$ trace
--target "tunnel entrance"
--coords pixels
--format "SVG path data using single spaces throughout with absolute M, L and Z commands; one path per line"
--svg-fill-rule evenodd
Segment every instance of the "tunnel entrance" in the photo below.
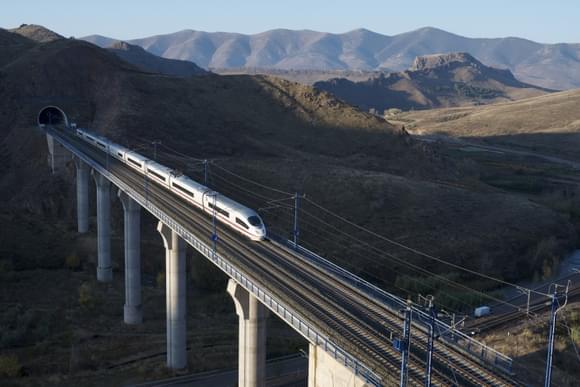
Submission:
M 63 110 L 55 106 L 47 106 L 40 111 L 38 115 L 38 124 L 48 125 L 53 126 L 62 125 L 67 126 L 69 125 L 67 117 Z

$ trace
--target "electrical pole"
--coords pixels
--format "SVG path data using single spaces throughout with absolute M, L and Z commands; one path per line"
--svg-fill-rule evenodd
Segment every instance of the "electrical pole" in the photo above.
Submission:
M 411 299 L 407 300 L 407 305 L 405 309 L 405 318 L 403 330 L 403 339 L 401 343 L 401 349 L 402 355 L 400 375 L 400 387 L 406 387 L 407 383 L 408 375 L 408 361 L 410 349 L 410 333 L 412 316 Z
M 216 214 L 217 196 L 217 192 L 212 192 L 213 198 L 213 206 L 212 227 L 213 229 L 211 238 L 213 242 L 213 246 L 214 254 L 216 253 L 217 243 L 218 237 L 217 233 L 216 218 Z
M 208 184 L 208 161 L 206 158 L 204 161 L 203 159 L 204 169 L 204 185 L 207 186 Z
M 434 296 L 428 296 L 428 308 L 430 317 L 429 326 L 428 349 L 426 365 L 425 384 L 426 387 L 431 387 L 432 360 L 434 346 L 435 324 L 435 317 L 436 313 L 434 305 Z
M 299 228 L 298 218 L 299 214 L 300 197 L 298 193 L 296 192 L 294 196 L 295 201 L 294 206 L 294 222 L 293 237 L 294 247 L 296 250 L 298 246 Z
M 565 292 L 564 293 L 566 298 L 564 303 L 561 307 L 559 301 L 559 296 L 558 287 L 564 287 L 563 285 L 554 284 L 554 292 L 552 295 L 552 303 L 550 321 L 549 328 L 548 349 L 546 366 L 544 387 L 551 387 L 552 369 L 555 334 L 556 318 L 559 310 L 566 306 L 567 302 L 567 298 L 570 281 L 568 281 L 568 284 L 565 288 Z
M 144 182 L 145 198 L 146 204 L 148 201 L 148 176 L 146 172 L 143 176 L 144 176 Z M 147 169 L 147 161 L 144 161 L 144 165 L 146 171 Z
M 160 140 L 154 140 L 156 141 L 152 141 L 152 145 L 154 146 L 154 159 L 156 162 L 157 158 L 157 145 L 162 143 L 161 142 Z

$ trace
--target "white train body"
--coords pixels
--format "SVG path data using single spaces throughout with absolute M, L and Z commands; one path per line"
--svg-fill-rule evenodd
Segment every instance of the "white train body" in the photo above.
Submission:
M 262 240 L 266 238 L 266 228 L 259 215 L 253 210 L 239 203 L 216 192 L 184 175 L 176 175 L 172 169 L 147 158 L 120 145 L 110 142 L 106 139 L 82 129 L 76 128 L 76 135 L 142 174 L 196 206 L 206 213 L 213 215 L 222 223 L 253 240 Z

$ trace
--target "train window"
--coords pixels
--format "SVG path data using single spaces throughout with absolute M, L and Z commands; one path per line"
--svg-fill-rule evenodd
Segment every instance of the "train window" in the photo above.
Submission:
M 226 217 L 229 217 L 229 212 L 228 212 L 225 210 L 216 205 L 215 207 L 215 211 Z M 208 207 L 214 209 L 214 207 L 213 203 L 209 202 L 208 205 Z
M 123 153 L 119 152 L 117 152 L 118 156 L 122 158 L 123 157 Z
M 194 197 L 194 194 L 188 190 L 181 186 L 175 183 L 172 183 L 172 186 L 180 191 L 181 191 L 186 194 L 192 197 Z
M 106 148 L 106 145 L 104 143 L 97 141 L 96 140 L 97 145 L 104 149 Z
M 261 221 L 259 217 L 257 216 L 250 216 L 248 219 L 248 221 L 252 226 L 257 227 L 261 226 Z
M 138 162 L 134 160 L 129 157 L 127 157 L 127 160 L 136 166 L 137 166 L 141 168 L 142 168 L 142 167 L 141 163 Z
M 240 219 L 236 217 L 236 223 L 240 225 L 246 229 L 249 229 L 249 227 L 245 222 Z
M 149 173 L 158 178 L 164 181 L 166 181 L 165 177 L 149 168 L 147 169 L 148 173 Z

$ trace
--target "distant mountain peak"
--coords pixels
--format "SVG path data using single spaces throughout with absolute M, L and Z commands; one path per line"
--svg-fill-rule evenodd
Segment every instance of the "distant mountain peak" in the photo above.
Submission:
M 470 65 L 474 67 L 481 67 L 484 65 L 471 55 L 465 52 L 451 52 L 453 53 L 434 54 L 419 56 L 417 56 L 409 70 L 412 71 L 417 71 L 430 70 L 450 66 L 451 64 Z
M 15 33 L 40 43 L 45 43 L 61 39 L 64 39 L 64 37 L 51 30 L 50 30 L 43 26 L 34 24 L 23 24 L 16 28 L 9 31 Z

